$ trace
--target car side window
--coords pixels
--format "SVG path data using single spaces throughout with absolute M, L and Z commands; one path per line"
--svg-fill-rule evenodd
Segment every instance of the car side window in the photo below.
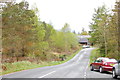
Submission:
M 95 60 L 94 63 L 101 63 L 103 61 L 101 60 Z
M 95 60 L 94 63 L 97 63 L 98 61 L 99 60 Z

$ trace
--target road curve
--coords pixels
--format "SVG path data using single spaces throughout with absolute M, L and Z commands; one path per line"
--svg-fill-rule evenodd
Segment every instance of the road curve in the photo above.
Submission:
M 53 66 L 49 66 L 38 68 L 26 70 L 22 71 L 9 74 L 1 76 L 3 77 L 1 78 L 111 78 L 111 73 L 100 73 L 96 71 L 90 71 L 89 68 L 89 60 L 91 51 L 95 48 L 85 48 L 87 49 L 82 49 L 77 55 L 67 62 L 62 64 Z

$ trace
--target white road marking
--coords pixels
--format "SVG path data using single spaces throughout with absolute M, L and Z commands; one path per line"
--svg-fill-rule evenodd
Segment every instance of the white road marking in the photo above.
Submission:
M 57 71 L 53 71 L 49 73 L 39 77 L 37 78 L 42 78 L 55 72 Z
M 83 57 L 87 52 L 86 51 L 82 53 L 77 61 L 78 62 L 80 62 L 81 58 L 83 58 Z
M 88 64 L 85 70 L 84 77 L 85 79 L 87 76 L 87 70 L 89 66 L 89 62 L 90 60 L 89 58 Z
M 77 62 L 81 62 L 80 61 L 83 56 L 83 55 L 82 53 L 77 61 Z

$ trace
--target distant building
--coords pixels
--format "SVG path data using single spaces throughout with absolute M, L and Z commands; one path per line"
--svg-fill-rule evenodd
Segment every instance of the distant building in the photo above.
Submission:
M 89 35 L 82 35 L 78 36 L 78 42 L 83 45 L 89 45 L 90 43 L 88 39 L 88 38 L 92 37 Z
M 86 38 L 81 38 L 77 41 L 79 41 L 79 43 L 84 45 L 85 43 L 87 46 L 88 42 L 88 39 Z

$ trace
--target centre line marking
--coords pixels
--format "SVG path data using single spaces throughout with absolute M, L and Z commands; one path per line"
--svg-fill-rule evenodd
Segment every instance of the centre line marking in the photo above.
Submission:
M 88 64 L 85 70 L 84 77 L 85 79 L 87 76 L 87 70 L 89 66 L 90 59 L 89 58 Z
M 42 78 L 55 72 L 57 71 L 53 71 L 40 77 L 37 78 Z

